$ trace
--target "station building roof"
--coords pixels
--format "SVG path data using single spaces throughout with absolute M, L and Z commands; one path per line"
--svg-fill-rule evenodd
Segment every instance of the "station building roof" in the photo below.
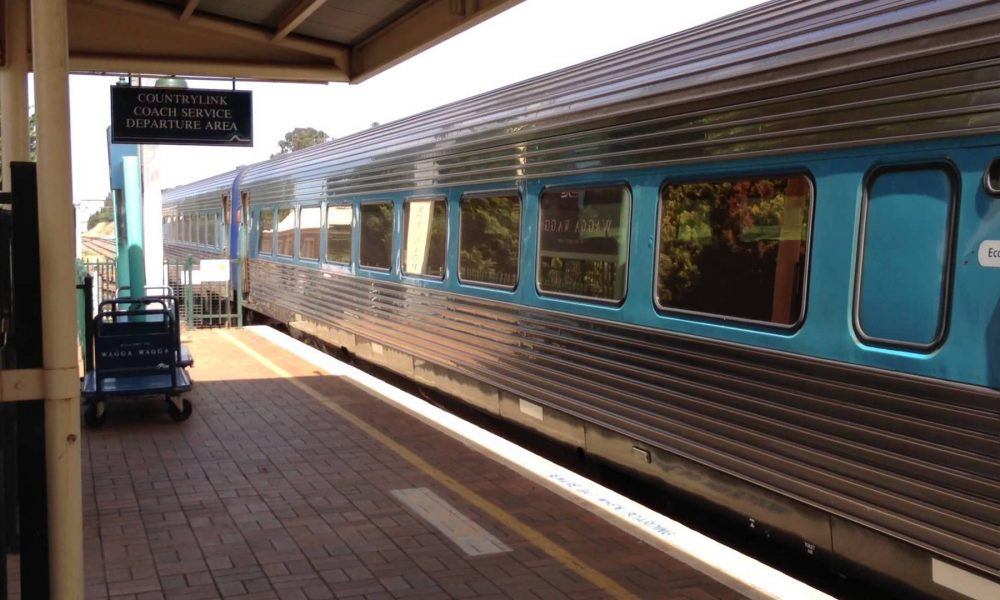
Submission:
M 350 82 L 356 84 L 514 5 L 522 0 L 68 0 L 69 69 L 73 72 L 181 75 L 276 81 Z

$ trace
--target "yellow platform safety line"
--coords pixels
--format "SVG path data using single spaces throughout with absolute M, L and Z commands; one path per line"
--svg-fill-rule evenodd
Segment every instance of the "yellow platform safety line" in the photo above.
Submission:
M 605 591 L 614 598 L 639 600 L 637 596 L 627 590 L 610 578 L 577 559 L 575 555 L 526 524 L 438 469 L 360 418 L 346 408 L 338 404 L 303 382 L 225 331 L 219 331 L 224 338 L 273 372 L 325 406 L 330 410 L 392 451 L 425 474 L 435 480 L 466 501 L 519 535 L 581 577 Z

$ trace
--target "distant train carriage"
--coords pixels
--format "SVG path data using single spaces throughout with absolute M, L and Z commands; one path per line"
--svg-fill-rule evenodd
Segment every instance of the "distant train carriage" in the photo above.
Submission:
M 990 1 L 772 2 L 657 41 L 165 193 L 167 246 L 235 254 L 240 233 L 247 252 L 246 302 L 255 311 L 488 411 L 664 483 L 847 568 L 852 565 L 940 597 L 991 597 L 1000 585 L 1000 208 L 1000 13 Z M 229 214 L 229 235 L 206 233 L 201 218 Z

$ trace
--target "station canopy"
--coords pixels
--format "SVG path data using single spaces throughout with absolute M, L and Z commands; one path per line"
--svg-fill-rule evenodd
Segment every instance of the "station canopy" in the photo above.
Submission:
M 272 81 L 335 82 L 358 83 L 520 2 L 522 0 L 68 0 L 69 69 L 77 73 L 125 73 L 199 76 Z

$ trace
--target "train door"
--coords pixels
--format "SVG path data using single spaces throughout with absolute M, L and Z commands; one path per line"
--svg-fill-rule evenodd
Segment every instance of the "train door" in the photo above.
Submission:
M 242 287 L 244 300 L 249 297 L 251 282 L 249 264 L 249 251 L 251 227 L 251 215 L 249 203 L 249 196 L 248 192 L 242 192 L 241 197 L 239 224 L 239 256 L 243 271 L 243 283 Z
M 231 222 L 230 195 L 225 193 L 222 197 L 222 206 L 223 234 L 219 244 L 222 256 L 231 257 L 231 249 L 229 235 Z

